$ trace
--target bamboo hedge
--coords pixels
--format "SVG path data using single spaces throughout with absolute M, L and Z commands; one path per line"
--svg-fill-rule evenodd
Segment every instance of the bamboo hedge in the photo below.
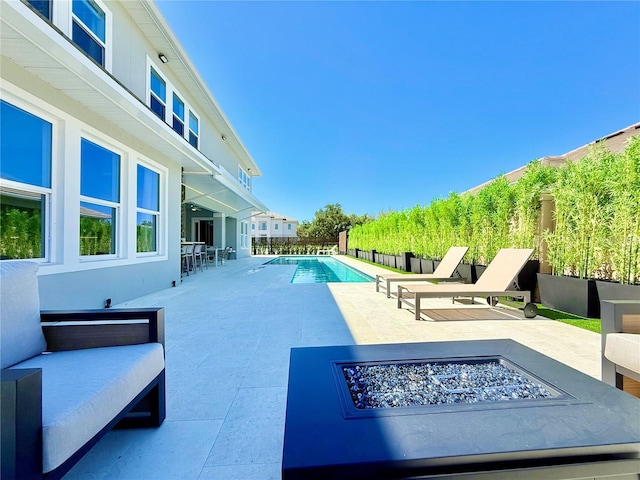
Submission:
M 640 135 L 630 139 L 625 151 L 615 154 L 596 144 L 583 159 L 560 168 L 544 165 L 538 161 L 531 162 L 522 177 L 512 184 L 502 174 L 475 195 L 452 193 L 446 198 L 437 198 L 427 205 L 382 214 L 375 221 L 350 229 L 348 247 L 396 255 L 408 250 L 418 257 L 440 259 L 451 246 L 469 246 L 465 262 L 487 265 L 501 247 L 533 248 L 536 259 L 542 240 L 547 242 L 550 261 L 555 274 L 615 280 L 624 283 L 640 283 Z M 539 232 L 540 197 L 543 192 L 550 192 L 555 200 L 556 227 L 554 232 Z

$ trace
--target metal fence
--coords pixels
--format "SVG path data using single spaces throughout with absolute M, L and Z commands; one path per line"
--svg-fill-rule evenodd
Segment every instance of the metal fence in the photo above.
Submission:
M 252 251 L 253 255 L 303 255 L 308 254 L 313 255 L 319 250 L 330 248 L 338 245 L 338 238 L 311 238 L 289 237 L 254 237 L 252 240 Z

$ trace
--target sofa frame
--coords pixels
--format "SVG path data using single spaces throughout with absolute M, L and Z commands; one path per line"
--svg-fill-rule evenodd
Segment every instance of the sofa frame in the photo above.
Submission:
M 13 479 L 27 480 L 45 478 L 49 480 L 61 479 L 111 428 L 128 428 L 157 427 L 164 421 L 166 414 L 165 387 L 165 368 L 133 400 L 100 431 L 57 468 L 46 474 L 42 474 L 42 406 L 41 369 L 28 368 L 6 368 L 1 371 L 1 477 L 6 480 Z M 40 319 L 49 352 L 152 343 L 164 344 L 164 308 L 159 308 L 67 311 L 41 311 Z

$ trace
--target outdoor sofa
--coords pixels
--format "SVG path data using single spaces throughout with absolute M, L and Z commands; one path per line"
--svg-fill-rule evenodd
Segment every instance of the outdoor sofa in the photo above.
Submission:
M 601 300 L 601 327 L 602 359 L 602 380 L 607 383 L 623 390 L 623 376 L 640 382 L 640 300 Z
M 113 427 L 157 427 L 164 421 L 165 412 L 164 308 L 54 312 L 40 311 L 37 279 L 38 263 L 24 261 L 1 261 L 0 266 L 0 292 L 1 442 L 1 476 L 2 480 L 59 479 Z
M 453 276 L 460 262 L 466 253 L 469 247 L 450 247 L 433 273 L 429 274 L 380 274 L 376 275 L 376 292 L 380 292 L 380 287 L 386 291 L 387 298 L 390 298 L 391 292 L 391 282 L 410 282 L 414 281 L 433 282 L 453 282 L 464 283 L 464 279 Z
M 497 304 L 497 296 L 522 297 L 524 302 L 523 312 L 526 318 L 534 318 L 537 314 L 537 306 L 531 302 L 531 292 L 519 290 L 512 288 L 515 280 L 533 252 L 533 249 L 524 249 L 506 248 L 499 251 L 475 284 L 442 284 L 410 286 L 398 284 L 397 301 L 397 307 L 402 308 L 403 302 L 415 308 L 415 320 L 421 320 L 421 300 L 425 298 L 448 298 L 471 297 L 473 303 L 475 297 L 487 297 L 487 301 L 492 305 Z

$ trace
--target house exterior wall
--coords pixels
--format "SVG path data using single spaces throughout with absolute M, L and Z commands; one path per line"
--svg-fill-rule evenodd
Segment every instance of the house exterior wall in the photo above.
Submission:
M 297 228 L 299 224 L 297 220 L 272 212 L 267 212 L 261 215 L 256 215 L 251 217 L 251 238 L 297 237 Z M 263 229 L 260 227 L 266 227 Z
M 259 170 L 244 148 L 154 5 L 145 1 L 111 2 L 95 1 L 108 13 L 104 69 L 96 65 L 71 40 L 72 2 L 51 2 L 53 12 L 50 23 L 42 18 L 24 2 L 15 1 L 3 5 L 2 34 L 3 48 L 0 52 L 0 98 L 3 106 L 51 124 L 51 185 L 45 189 L 18 182 L 4 171 L 0 181 L 3 198 L 19 198 L 24 190 L 44 191 L 42 255 L 33 258 L 40 263 L 39 279 L 42 309 L 101 308 L 108 297 L 115 304 L 165 288 L 180 280 L 180 243 L 184 171 L 190 170 L 209 179 L 211 191 L 227 190 L 219 200 L 206 192 L 211 204 L 227 208 L 229 212 L 210 212 L 220 236 L 216 242 L 233 246 L 240 256 L 249 255 L 249 247 L 240 249 L 241 221 L 253 207 L 264 208 L 250 193 L 251 180 L 238 181 L 238 170 L 259 175 Z M 100 218 L 100 212 L 86 207 L 92 204 L 83 193 L 83 148 L 88 142 L 118 157 L 117 205 L 104 207 L 117 213 L 112 219 L 113 251 L 81 253 L 85 241 L 80 223 L 83 217 Z M 149 105 L 151 65 L 169 83 L 199 118 L 198 149 L 172 129 L 169 115 L 162 122 L 151 110 Z M 155 245 L 151 251 L 139 251 L 140 208 L 138 174 L 142 166 L 158 177 L 158 210 L 152 216 L 156 221 Z M 170 62 L 164 65 L 157 56 L 165 52 Z M 10 135 L 14 131 L 5 123 L 3 134 Z M 173 110 L 170 96 L 166 103 L 167 111 Z M 25 257 L 5 256 L 2 261 Z

